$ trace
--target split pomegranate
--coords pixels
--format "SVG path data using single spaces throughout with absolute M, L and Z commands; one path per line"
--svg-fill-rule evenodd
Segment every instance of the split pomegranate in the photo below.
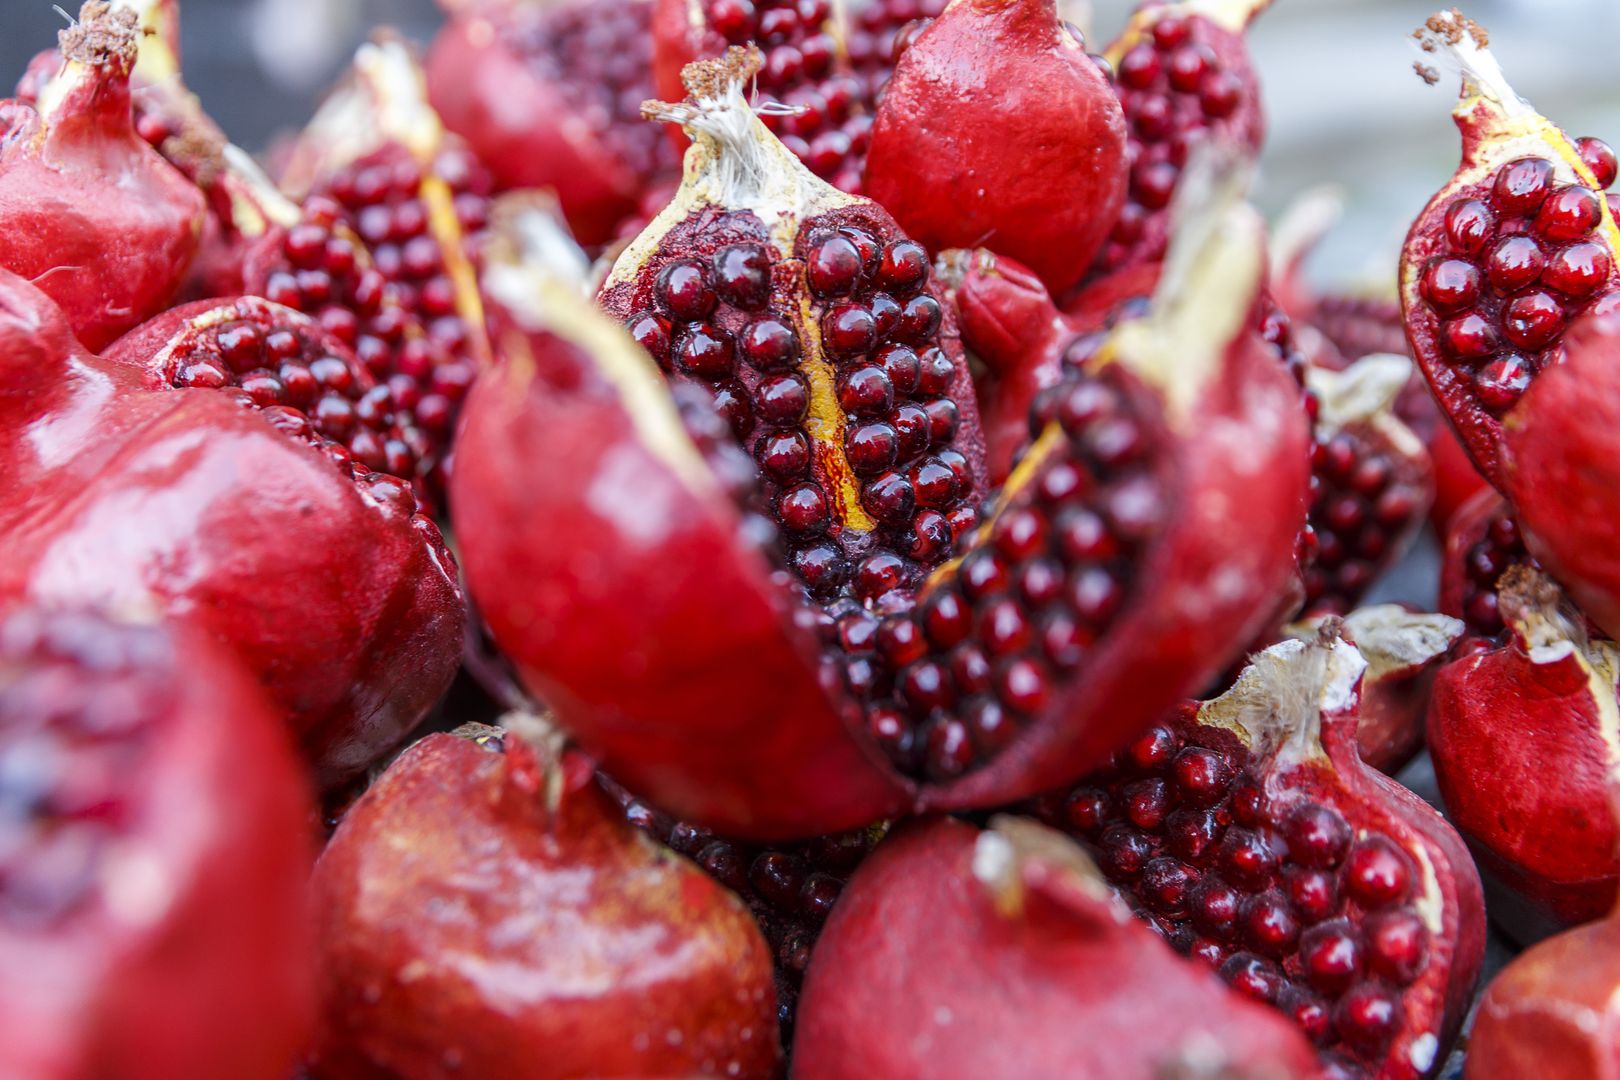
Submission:
M 1429 716 L 1429 742 L 1440 789 L 1450 817 L 1472 844 L 1480 867 L 1508 893 L 1492 914 L 1520 938 L 1533 938 L 1556 928 L 1599 918 L 1614 906 L 1620 881 L 1620 834 L 1609 793 L 1617 758 L 1612 736 L 1620 719 L 1616 685 L 1620 675 L 1620 651 L 1613 642 L 1590 639 L 1580 616 L 1548 578 L 1522 565 L 1508 569 L 1500 581 L 1500 612 L 1508 630 L 1503 645 L 1457 661 L 1440 672 Z
M 509 730 L 475 727 L 429 736 L 406 751 L 347 814 L 316 866 L 313 882 L 321 949 L 321 1014 L 312 1065 L 317 1077 L 465 1075 L 492 1078 L 699 1076 L 771 1078 L 779 1058 L 770 953 L 743 904 L 685 860 L 661 849 L 632 829 L 593 779 L 594 764 L 573 752 L 556 753 Z
M 625 786 L 682 818 L 746 839 L 814 836 L 856 828 L 907 809 L 1000 804 L 1064 782 L 1227 664 L 1282 593 L 1305 502 L 1305 423 L 1296 386 L 1244 324 L 1262 272 L 1260 224 L 1246 207 L 1219 205 L 1177 251 L 1149 317 L 1121 325 L 1100 356 L 1052 397 L 1025 464 L 980 519 L 980 438 L 967 375 L 923 253 L 879 208 L 820 183 L 758 123 L 739 93 L 759 58 L 740 51 L 690 70 L 694 104 L 657 109 L 688 124 L 695 139 L 681 195 L 618 260 L 600 299 L 629 335 L 599 325 L 520 262 L 491 273 L 505 361 L 470 398 L 452 499 L 470 583 L 495 637 L 530 687 Z M 570 590 L 520 585 L 562 579 Z
M 1363 679 L 1357 737 L 1358 753 L 1364 763 L 1390 776 L 1397 774 L 1420 751 L 1433 682 L 1452 649 L 1463 636 L 1464 623 L 1444 615 L 1410 611 L 1399 605 L 1384 604 L 1360 608 L 1343 617 L 1344 633 L 1369 663 Z M 1288 635 L 1302 641 L 1317 638 L 1325 618 L 1316 618 L 1289 626 Z
M 601 245 L 613 239 L 619 222 L 636 211 L 642 192 L 679 173 L 675 146 L 640 118 L 641 103 L 655 95 L 652 77 L 651 0 L 442 0 L 452 17 L 436 39 L 426 64 L 431 104 L 493 172 L 501 189 L 547 188 L 556 192 L 572 229 L 584 244 Z
M 1464 139 L 1463 165 L 1414 223 L 1402 258 L 1402 297 L 1410 342 L 1441 404 L 1484 475 L 1511 499 L 1531 549 L 1601 627 L 1620 634 L 1620 548 L 1613 534 L 1616 448 L 1614 444 L 1615 358 L 1620 329 L 1602 316 L 1620 304 L 1620 281 L 1615 264 L 1620 232 L 1603 192 L 1615 179 L 1614 153 L 1596 139 L 1571 140 L 1515 94 L 1488 50 L 1484 30 L 1451 12 L 1432 17 L 1423 32 L 1423 47 L 1450 55 L 1463 70 L 1464 97 L 1455 114 Z
M 1127 177 L 1124 120 L 1113 90 L 1081 41 L 1060 20 L 1056 0 L 967 0 L 949 6 L 900 57 L 875 116 L 865 175 L 867 193 L 889 210 L 907 233 L 933 251 L 983 245 L 1035 269 L 1051 291 L 1060 294 L 1081 280 L 1113 226 L 1124 200 Z
M 133 1080 L 211 1076 L 280 1080 L 288 1075 L 313 1019 L 313 990 L 303 887 L 311 856 L 305 840 L 308 794 L 272 714 L 249 679 L 206 637 L 186 628 L 118 623 L 99 615 L 21 607 L 0 618 L 0 957 L 0 1075 L 46 1080 L 115 1075 Z
M 1127 196 L 1093 270 L 1100 275 L 1164 258 L 1170 227 L 1168 210 L 1194 147 L 1201 143 L 1225 143 L 1257 156 L 1264 135 L 1258 80 L 1242 34 L 1249 23 L 1271 0 L 1182 0 L 1143 4 L 1120 37 L 1105 50 L 1127 124 L 1130 177 Z
M 1329 1077 L 1426 1077 L 1436 1068 L 1462 1023 L 1482 960 L 1485 930 L 1479 878 L 1459 837 L 1437 813 L 1404 788 L 1362 764 L 1356 748 L 1365 659 L 1329 625 L 1316 642 L 1286 641 L 1258 655 L 1228 693 L 1212 702 L 1190 704 L 1119 754 L 1110 766 L 1063 795 L 1042 800 L 1047 820 L 1087 841 L 1108 879 L 1178 951 L 1204 960 L 1240 991 L 1292 1015 L 1321 1050 Z
M 1011 1078 L 1064 1075 L 1130 1080 L 1209 1076 L 1305 1080 L 1320 1075 L 1310 1044 L 1286 1020 L 1225 988 L 1213 973 L 1176 955 L 1121 906 L 1091 862 L 1065 838 L 1019 818 L 997 817 L 986 831 L 950 818 L 917 823 L 894 836 L 856 873 L 825 931 L 807 980 L 793 1062 L 797 1077 L 900 1076 Z
M 718 837 L 701 826 L 675 821 L 604 777 L 599 780 L 624 808 L 626 820 L 675 852 L 686 857 L 742 899 L 765 935 L 775 958 L 778 1027 L 785 1047 L 792 1045 L 800 989 L 818 937 L 849 876 L 882 837 L 884 829 L 879 826 L 793 844 L 764 846 Z
M 0 532 L 8 556 L 0 566 L 0 601 L 101 606 L 120 611 L 156 611 L 197 622 L 231 646 L 284 712 L 325 788 L 357 774 L 416 725 L 449 684 L 460 653 L 463 614 L 454 561 L 431 519 L 419 513 L 408 483 L 363 464 L 396 435 L 376 387 L 348 350 L 307 317 L 258 299 L 220 300 L 177 309 L 117 342 L 103 360 L 81 350 L 49 300 L 18 277 L 0 274 L 0 504 L 10 508 Z
M 731 0 L 654 0 L 654 62 L 657 91 L 668 101 L 684 96 L 683 71 L 692 61 L 719 58 L 729 47 L 756 46 L 763 51 L 763 64 L 754 81 L 765 123 L 813 173 L 851 194 L 862 194 L 866 155 L 871 144 L 876 104 L 893 73 L 895 56 L 913 42 L 925 21 L 941 15 L 947 0 Z
M 1379 576 L 1403 557 L 1423 522 L 1434 496 L 1433 468 L 1422 442 L 1394 413 L 1394 407 L 1414 368 L 1404 356 L 1376 354 L 1363 358 L 1342 372 L 1312 365 L 1306 378 L 1317 407 L 1313 450 L 1311 528 L 1315 545 L 1303 571 L 1308 615 L 1351 612 Z
M 99 0 L 88 0 L 77 23 L 59 35 L 64 67 L 42 87 L 37 107 L 14 100 L 0 103 L 0 233 L 7 237 L 0 254 L 0 268 L 30 280 L 60 305 L 78 336 L 90 349 L 99 349 L 130 328 L 163 309 L 180 285 L 198 251 L 205 208 L 203 196 L 140 138 L 133 124 L 129 82 L 140 42 L 136 14 Z
M 1620 1075 L 1620 1018 L 1615 1015 L 1620 996 L 1620 923 L 1612 912 L 1607 918 L 1566 932 L 1538 945 L 1516 958 L 1490 983 L 1481 1002 L 1470 1036 L 1465 1077 L 1469 1080 L 1495 1080 L 1500 1077 L 1533 1076 L 1543 1080 L 1613 1080 Z

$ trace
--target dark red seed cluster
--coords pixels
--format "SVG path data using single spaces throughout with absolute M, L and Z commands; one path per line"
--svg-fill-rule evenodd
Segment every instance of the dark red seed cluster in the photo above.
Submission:
M 1464 564 L 1465 578 L 1460 611 L 1453 613 L 1465 622 L 1469 635 L 1487 639 L 1497 639 L 1504 633 L 1505 627 L 1498 605 L 1498 586 L 1504 574 L 1513 566 L 1522 565 L 1540 571 L 1540 565 L 1528 552 L 1516 521 L 1504 502 L 1489 520 L 1482 535 L 1467 551 Z
M 1304 572 L 1308 612 L 1315 614 L 1345 614 L 1352 610 L 1368 590 L 1389 551 L 1391 540 L 1403 534 L 1425 502 L 1421 487 L 1406 480 L 1387 450 L 1351 428 L 1313 446 L 1309 527 L 1313 536 L 1313 554 Z
M 500 21 L 507 49 L 526 60 L 537 77 L 566 96 L 570 106 L 615 156 L 645 181 L 675 174 L 679 168 L 679 153 L 660 125 L 647 124 L 640 115 L 643 102 L 654 98 L 651 14 L 654 4 L 641 0 L 575 0 L 571 3 L 511 5 L 511 17 Z
M 707 386 L 738 440 L 752 454 L 795 576 L 811 597 L 824 602 L 849 593 L 868 603 L 909 584 L 945 557 L 953 540 L 977 522 L 968 459 L 955 447 L 961 416 L 952 394 L 962 380 L 938 342 L 943 308 L 927 288 L 931 269 L 923 247 L 904 239 L 883 244 L 871 232 L 854 225 L 820 228 L 811 223 L 797 260 L 784 261 L 765 241 L 744 240 L 666 263 L 653 284 L 653 308 L 636 314 L 627 323 L 632 335 L 676 381 Z M 828 424 L 811 416 L 814 346 L 831 366 L 842 444 L 828 445 Z M 859 485 L 859 507 L 876 525 L 871 531 L 847 528 L 835 508 L 840 468 L 827 466 L 828 455 L 841 458 Z M 811 298 L 808 327 L 795 301 L 803 288 Z M 778 273 L 805 276 L 777 282 Z
M 1104 272 L 1117 268 L 1129 257 L 1157 258 L 1163 251 L 1138 251 L 1149 219 L 1167 209 L 1193 144 L 1219 134 L 1238 113 L 1250 91 L 1238 74 L 1226 67 L 1211 47 L 1198 39 L 1196 19 L 1168 13 L 1154 22 L 1143 38 L 1120 57 L 1115 83 L 1128 126 L 1131 169 L 1127 199 L 1108 242 L 1098 258 L 1097 270 Z
M 847 192 L 859 193 L 877 97 L 892 75 L 897 39 L 912 21 L 938 16 L 945 6 L 944 0 L 876 0 L 855 6 L 846 28 L 835 27 L 833 0 L 707 0 L 708 27 L 727 45 L 757 44 L 764 52 L 764 66 L 758 77 L 761 102 L 788 106 L 790 111 L 766 109 L 761 118 L 811 170 Z
M 869 703 L 863 719 L 869 736 L 901 771 L 937 782 L 954 779 L 994 758 L 1057 698 L 1062 683 L 1074 677 L 1127 600 L 1134 561 L 1162 524 L 1165 507 L 1149 449 L 1151 438 L 1125 395 L 1102 378 L 1075 376 L 1042 396 L 1034 422 L 1049 433 L 1033 480 L 998 505 L 994 518 L 958 549 L 962 557 L 956 573 L 931 583 L 911 610 L 882 618 L 853 604 L 825 612 L 829 664 L 842 664 L 844 682 L 855 700 Z
M 1506 163 L 1475 191 L 1460 194 L 1446 210 L 1443 250 L 1423 267 L 1419 283 L 1422 299 L 1440 319 L 1439 340 L 1447 360 L 1458 367 L 1480 408 L 1499 418 L 1515 405 L 1537 373 L 1557 358 L 1563 333 L 1573 319 L 1593 307 L 1620 305 L 1612 257 L 1594 233 L 1600 223 L 1604 195 L 1585 186 L 1561 183 L 1553 162 L 1532 156 Z M 1613 152 L 1595 139 L 1579 144 L 1601 185 L 1614 182 Z
M 744 901 L 774 951 L 781 1037 L 784 1044 L 790 1047 L 798 996 L 815 942 L 847 879 L 883 836 L 882 826 L 790 844 L 763 846 L 722 838 L 697 825 L 676 821 L 651 807 L 604 777 L 603 784 L 623 806 L 627 820 L 662 844 L 687 857 Z
M 1388 298 L 1341 295 L 1326 295 L 1318 298 L 1311 316 L 1311 323 L 1336 349 L 1347 363 L 1375 353 L 1406 355 L 1409 349 L 1398 301 Z
M 176 659 L 165 636 L 147 628 L 119 627 L 86 617 L 23 612 L 0 621 L 0 926 L 25 931 L 42 929 L 71 916 L 92 900 L 101 880 L 101 861 L 137 808 L 128 805 L 117 779 L 141 775 L 156 726 L 170 713 L 171 686 L 151 673 L 171 669 Z
M 1291 1014 L 1324 1053 L 1324 1062 L 1345 1077 L 1371 1076 L 1401 1024 L 1403 994 L 1428 966 L 1428 928 L 1413 905 L 1417 869 L 1400 846 L 1374 828 L 1354 827 L 1335 808 L 1303 796 L 1280 800 L 1267 794 L 1267 779 L 1230 733 L 1189 724 L 1158 726 L 1116 756 L 1109 766 L 1062 796 L 1043 799 L 1039 812 L 1050 823 L 1082 840 L 1134 910 L 1179 951 L 1209 963 L 1236 989 Z
M 279 326 L 245 318 L 204 327 L 184 339 L 172 352 L 167 376 L 173 387 L 228 391 L 259 410 L 279 429 L 322 448 L 331 459 L 345 469 L 383 473 L 402 479 L 415 476 L 418 459 L 412 429 L 401 422 L 389 387 L 377 383 L 353 358 L 334 351 L 306 326 L 290 322 Z

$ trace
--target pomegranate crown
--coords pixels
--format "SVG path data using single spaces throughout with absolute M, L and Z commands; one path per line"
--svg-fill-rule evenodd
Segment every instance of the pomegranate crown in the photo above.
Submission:
M 115 7 L 106 0 L 88 0 L 83 5 L 78 19 L 59 34 L 59 46 L 65 61 L 97 68 L 110 66 L 126 75 L 133 70 L 139 51 L 139 18 L 136 12 L 125 6 Z

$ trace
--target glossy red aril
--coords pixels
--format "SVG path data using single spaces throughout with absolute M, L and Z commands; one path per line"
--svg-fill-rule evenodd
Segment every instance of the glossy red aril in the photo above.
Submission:
M 1485 45 L 1484 31 L 1452 13 L 1431 18 L 1421 38 L 1427 50 L 1448 53 L 1462 67 L 1464 99 L 1454 112 L 1464 140 L 1462 166 L 1415 222 L 1402 259 L 1402 297 L 1409 337 L 1431 385 L 1481 472 L 1513 502 L 1529 546 L 1599 625 L 1620 633 L 1620 567 L 1611 523 L 1616 482 L 1613 402 L 1620 398 L 1613 363 L 1620 331 L 1604 318 L 1620 297 L 1615 260 L 1620 234 L 1603 194 L 1610 157 L 1595 140 L 1572 141 L 1514 94 Z
M 314 1015 L 304 884 L 311 856 L 306 839 L 307 795 L 297 766 L 257 688 L 208 636 L 183 628 L 115 623 L 101 616 L 21 607 L 0 619 L 0 957 L 0 1074 L 44 1080 L 113 1076 L 145 1080 L 194 1075 L 280 1080 L 290 1074 Z
M 47 605 L 88 604 L 120 611 L 157 611 L 199 623 L 234 649 L 286 716 L 324 787 L 357 774 L 417 724 L 450 683 L 460 651 L 463 615 L 454 562 L 433 522 L 419 512 L 408 482 L 364 465 L 393 432 L 370 378 L 345 347 L 304 316 L 258 299 L 218 300 L 175 310 L 120 340 L 103 360 L 81 351 L 47 298 L 18 278 L 0 274 L 0 502 L 12 509 L 0 532 L 8 555 L 0 569 L 0 602 L 23 599 Z
M 737 89 L 752 68 L 743 52 L 690 72 L 697 105 L 659 107 L 695 131 L 686 187 L 611 271 L 600 299 L 610 314 L 655 348 L 651 361 L 626 337 L 547 297 L 532 267 L 499 267 L 487 285 L 510 329 L 506 366 L 471 400 L 452 497 L 470 580 L 495 636 L 530 686 L 623 784 L 680 817 L 741 838 L 811 836 L 858 827 L 911 807 L 994 805 L 1052 786 L 1106 753 L 1164 707 L 1170 687 L 1196 687 L 1225 664 L 1279 595 L 1304 508 L 1305 424 L 1294 383 L 1241 323 L 1259 288 L 1260 227 L 1246 208 L 1213 204 L 1165 278 L 1178 302 L 1120 330 L 1102 358 L 1054 395 L 1022 472 L 978 518 L 982 452 L 968 375 L 921 255 L 879 208 L 818 182 L 756 122 Z M 763 384 L 790 374 L 806 385 L 806 418 L 781 426 L 760 416 Z M 760 308 L 734 305 L 738 245 L 771 266 L 771 291 Z M 689 373 L 693 348 L 718 349 L 727 374 Z M 560 574 L 576 583 L 569 592 L 514 587 Z M 1241 490 L 1242 520 L 1227 514 Z
M 949 6 L 903 53 L 877 110 L 866 168 L 866 192 L 892 212 L 901 227 L 931 250 L 985 245 L 1034 269 L 1053 293 L 1064 293 L 1086 273 L 1124 203 L 1127 174 L 1124 121 L 1112 88 L 1079 39 L 1060 21 L 1056 0 L 969 0 Z
M 1312 506 L 1309 518 L 1314 544 L 1303 572 L 1307 615 L 1345 614 L 1354 608 L 1386 569 L 1400 560 L 1422 525 L 1434 494 L 1433 468 L 1422 441 L 1395 414 L 1394 407 L 1412 372 L 1412 362 L 1401 356 L 1378 354 L 1364 357 L 1342 372 L 1312 365 L 1306 379 L 1317 406 L 1312 468 Z
M 730 47 L 754 45 L 763 50 L 764 64 L 755 81 L 764 122 L 809 169 L 848 193 L 862 194 L 865 163 L 878 102 L 893 72 L 897 53 L 916 39 L 920 21 L 940 16 L 947 0 L 858 0 L 849 4 L 826 0 L 656 0 L 653 23 L 655 72 L 658 91 L 668 101 L 683 97 L 682 71 L 691 61 L 718 58 Z
M 405 42 L 381 36 L 358 50 L 347 82 L 330 97 L 293 146 L 280 176 L 280 186 L 303 204 L 304 219 L 287 233 L 276 268 L 261 267 L 265 289 L 287 289 L 308 307 L 329 278 L 340 308 L 322 316 L 350 336 L 374 375 L 392 390 L 397 408 L 412 417 L 432 459 L 425 467 L 437 486 L 466 391 L 490 358 L 477 279 L 478 253 L 491 212 L 491 178 L 466 144 L 446 131 L 428 102 L 426 80 Z M 388 304 L 372 310 L 369 281 L 357 280 L 346 290 L 342 279 L 372 268 L 387 282 Z M 330 226 L 315 212 L 330 210 L 333 203 L 342 208 L 336 225 Z M 394 305 L 414 316 L 414 322 L 395 319 Z M 365 245 L 354 249 L 353 235 Z
M 808 977 L 794 1050 L 794 1074 L 809 1080 L 857 1075 L 1004 1078 L 1060 1075 L 1142 1080 L 1181 1076 L 1309 1077 L 1319 1075 L 1311 1046 L 1285 1019 L 1229 990 L 1210 971 L 1174 955 L 1148 928 L 1130 917 L 1087 857 L 1063 837 L 1022 819 L 997 817 L 986 831 L 950 818 L 915 823 L 894 835 L 856 872 L 823 935 Z M 1120 1037 L 1151 1019 L 1152 1037 Z
M 1163 257 L 1171 227 L 1167 212 L 1194 147 L 1201 143 L 1226 143 L 1257 155 L 1265 132 L 1258 81 L 1243 35 L 1249 23 L 1271 0 L 1183 0 L 1143 5 L 1104 55 L 1115 71 L 1115 83 L 1127 126 L 1131 173 L 1126 200 L 1094 267 L 1098 274 L 1111 273 L 1134 264 L 1155 262 Z
M 79 22 L 61 33 L 62 69 L 40 89 L 37 107 L 14 101 L 0 103 L 0 233 L 6 237 L 0 267 L 30 280 L 60 304 L 75 332 L 88 347 L 96 350 L 164 307 L 180 285 L 198 251 L 205 207 L 202 194 L 140 138 L 133 123 L 129 82 L 140 42 L 135 13 L 92 0 L 82 7 Z
M 1620 1075 L 1620 1016 L 1616 1012 L 1620 997 L 1620 923 L 1612 912 L 1604 919 L 1566 932 L 1539 944 L 1514 959 L 1487 987 L 1471 1030 L 1465 1075 L 1468 1080 L 1495 1080 L 1500 1077 L 1534 1076 L 1543 1080 L 1616 1080 Z
M 686 857 L 744 901 L 772 949 L 775 965 L 779 1028 L 784 1046 L 791 1046 L 801 986 L 821 929 L 841 894 L 846 880 L 884 835 L 882 825 L 792 844 L 759 845 L 718 836 L 697 824 L 674 821 L 604 777 L 599 781 L 623 805 L 626 820 L 675 852 Z
M 1615 684 L 1620 676 L 1620 650 L 1611 642 L 1590 638 L 1579 615 L 1546 576 L 1520 565 L 1504 573 L 1498 590 L 1507 639 L 1500 646 L 1456 661 L 1440 672 L 1429 717 L 1429 745 L 1449 816 L 1473 845 L 1482 870 L 1507 892 L 1492 914 L 1522 940 L 1602 916 L 1613 906 L 1620 877 L 1619 830 L 1608 791 L 1617 759 L 1612 736 L 1620 717 Z
M 321 1012 L 312 1065 L 322 1077 L 464 1075 L 493 1078 L 697 1076 L 764 1078 L 776 1075 L 779 1056 L 769 950 L 742 903 L 683 859 L 661 850 L 626 824 L 616 804 L 594 783 L 592 763 L 572 751 L 558 754 L 508 731 L 472 726 L 451 734 L 433 734 L 407 750 L 349 811 L 316 866 L 313 883 L 321 952 Z
M 1086 840 L 1104 872 L 1129 901 L 1178 951 L 1204 960 L 1241 991 L 1292 1014 L 1320 1048 L 1333 1076 L 1421 1078 L 1436 1068 L 1461 1025 L 1482 960 L 1485 926 L 1479 880 L 1464 845 L 1440 815 L 1404 788 L 1362 764 L 1356 748 L 1365 659 L 1329 629 L 1315 642 L 1288 641 L 1260 653 L 1226 696 L 1187 707 L 1117 755 L 1111 766 L 1042 806 L 1050 822 Z
M 1522 531 L 1508 504 L 1492 489 L 1477 494 L 1454 515 L 1447 537 L 1440 583 L 1440 609 L 1447 614 L 1463 620 L 1469 638 L 1500 645 L 1505 629 L 1499 606 L 1498 593 L 1500 583 L 1510 569 L 1519 565 L 1538 572 L 1543 569 L 1526 548 Z M 1468 652 L 1477 650 L 1478 641 L 1471 643 Z
M 493 173 L 500 189 L 546 188 L 555 192 L 572 228 L 583 244 L 600 245 L 612 240 L 621 221 L 636 212 L 644 191 L 678 175 L 678 156 L 672 143 L 640 118 L 641 103 L 656 95 L 652 77 L 651 0 L 458 0 L 445 4 L 452 16 L 435 41 L 425 64 L 432 105 Z
M 1359 608 L 1343 617 L 1344 633 L 1369 663 L 1363 682 L 1356 744 L 1363 763 L 1393 777 L 1421 750 L 1432 685 L 1437 674 L 1464 633 L 1464 623 L 1444 615 L 1410 611 L 1400 605 L 1384 604 Z M 1316 618 L 1289 626 L 1288 635 L 1302 641 L 1316 638 L 1325 619 Z

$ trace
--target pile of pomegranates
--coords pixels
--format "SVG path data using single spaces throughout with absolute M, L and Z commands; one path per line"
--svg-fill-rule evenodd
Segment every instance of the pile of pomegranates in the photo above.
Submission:
M 1620 227 L 1616 153 L 1597 137 L 1571 138 L 1513 91 L 1482 28 L 1453 9 L 1416 32 L 1422 79 L 1460 89 L 1461 165 L 1413 219 L 1384 296 L 1353 298 L 1307 280 L 1302 260 L 1329 220 L 1319 199 L 1273 233 L 1248 202 L 1265 147 L 1259 72 L 1244 39 L 1266 0 L 1146 0 L 1110 44 L 1088 44 L 1080 4 L 1049 0 L 452 0 L 431 44 L 379 29 L 318 112 L 264 164 L 234 144 L 184 82 L 179 0 L 88 0 L 0 107 L 0 1077 L 15 1078 L 1079 1077 L 1088 1080 L 1415 1080 L 1424 1076 L 1620 1078 Z M 1520 955 L 1480 994 L 1488 941 Z

